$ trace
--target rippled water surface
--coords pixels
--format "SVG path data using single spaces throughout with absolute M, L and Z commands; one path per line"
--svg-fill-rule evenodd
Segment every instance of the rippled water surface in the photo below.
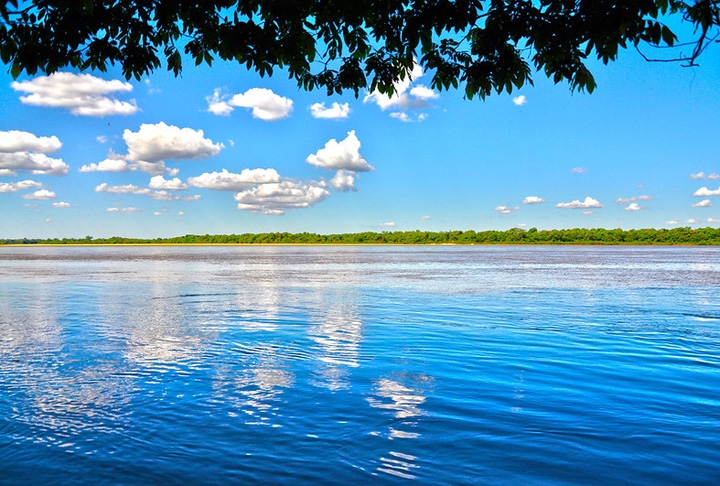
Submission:
M 0 247 L 0 484 L 151 484 L 306 483 L 351 484 L 404 483 L 485 484 L 720 484 L 720 248 L 544 247 Z

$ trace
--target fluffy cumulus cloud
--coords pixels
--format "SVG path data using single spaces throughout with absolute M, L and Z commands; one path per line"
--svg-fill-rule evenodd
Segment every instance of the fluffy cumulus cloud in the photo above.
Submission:
M 236 193 L 234 197 L 238 204 L 238 209 L 265 214 L 282 215 L 286 209 L 306 208 L 320 202 L 331 194 L 319 184 L 284 181 L 279 183 L 262 184 L 247 190 Z
M 170 180 L 166 180 L 162 175 L 158 175 L 152 177 L 149 184 L 149 188 L 153 189 L 172 190 L 187 190 L 188 186 L 182 182 L 179 178 L 174 178 Z
M 626 211 L 637 211 L 642 210 L 642 208 L 638 203 L 634 202 L 633 202 L 623 209 Z
M 157 162 L 169 159 L 203 159 L 217 155 L 224 146 L 221 142 L 216 144 L 209 139 L 205 138 L 203 130 L 196 130 L 189 128 L 181 128 L 161 122 L 156 124 L 142 124 L 138 132 L 133 132 L 127 129 L 122 134 L 128 148 L 127 158 L 134 161 Z
M 697 203 L 691 205 L 691 207 L 700 208 L 711 207 L 712 205 L 711 200 L 709 199 L 705 199 Z
M 383 222 L 378 224 L 379 227 L 391 228 L 396 226 L 396 223 L 394 222 Z
M 0 169 L 11 171 L 20 170 L 29 171 L 33 174 L 43 174 L 61 176 L 67 175 L 70 167 L 61 159 L 57 159 L 49 157 L 44 154 L 39 154 L 27 152 L 17 152 L 15 153 L 0 153 Z
M 0 183 L 0 193 L 8 193 L 31 189 L 37 189 L 42 188 L 42 183 L 30 180 L 26 180 L 22 181 L 9 183 Z
M 0 131 L 0 172 L 7 175 L 14 175 L 18 171 L 29 171 L 34 174 L 45 174 L 63 176 L 68 174 L 69 166 L 60 159 L 49 157 L 45 154 L 54 152 L 61 148 L 62 144 L 56 136 L 40 137 L 28 132 L 12 130 L 10 131 Z
M 526 196 L 522 202 L 522 204 L 526 205 L 539 204 L 547 202 L 543 198 L 536 196 Z
M 337 171 L 336 175 L 328 182 L 331 187 L 338 191 L 346 192 L 347 191 L 356 191 L 357 189 L 354 184 L 357 175 L 355 172 L 342 169 Z
M 217 89 L 214 91 L 213 95 L 207 98 L 208 104 L 208 111 L 217 115 L 229 115 L 236 107 L 251 108 L 253 118 L 269 121 L 273 121 L 285 118 L 289 116 L 293 109 L 293 102 L 291 99 L 275 94 L 272 90 L 263 88 L 252 88 L 243 93 L 230 96 L 223 96 L 221 90 Z
M 669 220 L 664 223 L 667 225 L 675 225 L 679 224 L 679 221 L 677 220 Z
M 693 193 L 693 196 L 698 197 L 705 197 L 716 196 L 720 195 L 720 186 L 718 189 L 714 190 L 709 189 L 709 188 L 704 186 L 699 189 Z
M 375 169 L 360 155 L 359 151 L 361 144 L 354 131 L 350 131 L 345 139 L 339 142 L 335 139 L 331 139 L 326 143 L 324 148 L 319 150 L 316 154 L 309 155 L 305 160 L 310 164 L 327 169 L 346 170 L 358 172 L 365 171 L 371 171 Z
M 55 193 L 46 189 L 41 189 L 32 193 L 22 196 L 23 199 L 36 200 L 43 200 L 54 199 L 57 197 Z
M 431 219 L 431 216 L 429 215 L 425 215 L 421 217 L 420 220 L 425 221 L 427 221 Z
M 56 203 L 52 203 L 52 207 L 59 208 L 70 208 L 72 205 L 70 203 L 64 202 L 54 202 Z
M 699 224 L 700 222 L 700 220 L 693 218 L 691 218 L 686 221 L 687 224 Z
M 13 130 L 8 131 L 0 131 L 0 153 L 28 152 L 51 153 L 60 149 L 62 145 L 59 139 L 55 136 L 48 137 L 38 136 L 28 132 Z
M 133 99 L 129 102 L 116 100 L 108 95 L 118 92 L 129 92 L 133 89 L 131 84 L 118 80 L 104 80 L 88 74 L 77 74 L 62 72 L 52 74 L 48 76 L 40 76 L 28 81 L 14 82 L 10 85 L 14 89 L 28 94 L 20 98 L 22 103 L 37 106 L 60 108 L 68 109 L 74 115 L 101 117 L 112 115 L 130 115 L 137 112 L 138 108 Z
M 187 182 L 191 186 L 214 190 L 237 191 L 247 190 L 253 186 L 260 184 L 277 183 L 281 182 L 281 177 L 275 169 L 259 169 L 244 169 L 239 173 L 232 173 L 224 169 L 220 172 L 205 173 L 196 177 L 190 177 Z
M 325 103 L 316 103 L 310 106 L 311 115 L 315 118 L 324 119 L 343 119 L 348 118 L 350 111 L 349 103 L 340 104 L 334 101 L 329 108 L 325 108 Z
M 94 172 L 98 171 L 103 172 L 125 172 L 132 169 L 130 164 L 122 158 L 111 157 L 96 164 L 92 163 L 87 165 L 83 165 L 79 170 L 81 172 Z
M 519 95 L 521 96 L 514 97 L 512 98 L 512 102 L 517 106 L 521 106 L 525 104 L 526 104 L 527 100 L 525 96 L 523 95 Z
M 376 90 L 366 95 L 362 103 L 375 103 L 382 111 L 393 110 L 391 116 L 402 121 L 410 121 L 414 120 L 405 112 L 408 110 L 420 110 L 429 107 L 429 100 L 439 97 L 439 94 L 433 90 L 423 85 L 413 85 L 415 81 L 423 75 L 422 69 L 419 65 L 415 64 L 413 70 L 404 79 L 396 81 L 394 85 L 395 92 L 391 97 Z M 415 118 L 419 121 L 425 120 L 425 116 Z
M 603 208 L 603 205 L 597 200 L 593 198 L 588 196 L 584 201 L 574 200 L 570 202 L 560 203 L 556 205 L 557 208 L 568 209 L 582 209 L 599 208 Z
M 720 223 L 720 218 L 715 218 L 711 217 L 707 219 L 708 224 L 709 223 Z

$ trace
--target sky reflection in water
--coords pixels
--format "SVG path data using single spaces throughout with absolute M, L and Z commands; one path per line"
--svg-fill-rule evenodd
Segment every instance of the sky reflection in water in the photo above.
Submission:
M 112 248 L 3 248 L 0 259 L 0 474 L 11 481 L 40 483 L 58 477 L 80 482 L 143 483 L 305 480 L 337 483 L 385 479 L 456 483 L 539 482 L 687 482 L 712 484 L 719 476 L 720 395 L 717 378 L 720 367 L 720 251 L 710 248 L 277 248 Z

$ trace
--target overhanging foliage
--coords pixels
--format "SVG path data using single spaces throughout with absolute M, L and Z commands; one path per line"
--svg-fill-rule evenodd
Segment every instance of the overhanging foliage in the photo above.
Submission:
M 467 98 L 516 89 L 532 82 L 532 74 L 538 70 L 557 82 L 567 81 L 573 89 L 594 90 L 596 81 L 585 63 L 594 57 L 606 63 L 616 59 L 621 47 L 678 45 L 675 33 L 662 21 L 691 23 L 695 36 L 683 45 L 687 53 L 667 58 L 690 65 L 715 38 L 719 15 L 718 1 L 634 0 L 617 1 L 595 0 L 209 0 L 45 0 L 25 1 L 9 0 L 0 5 L 0 57 L 15 78 L 21 74 L 51 73 L 66 67 L 104 71 L 111 65 L 119 64 L 126 78 L 139 78 L 163 66 L 178 75 L 183 68 L 184 53 L 199 63 L 212 64 L 214 59 L 233 60 L 265 76 L 283 68 L 303 89 L 325 88 L 329 94 L 351 90 L 357 95 L 364 88 L 392 94 L 393 83 L 411 73 L 415 62 L 432 72 L 433 89 L 463 88 Z

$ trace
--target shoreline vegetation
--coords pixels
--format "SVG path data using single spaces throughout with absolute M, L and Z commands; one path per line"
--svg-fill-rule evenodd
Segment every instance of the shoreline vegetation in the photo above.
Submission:
M 680 227 L 669 229 L 633 229 L 629 230 L 596 228 L 592 229 L 577 228 L 573 229 L 545 230 L 515 228 L 504 231 L 490 230 L 486 231 L 462 230 L 441 232 L 421 231 L 369 232 L 340 234 L 290 233 L 285 232 L 208 235 L 189 235 L 167 238 L 148 239 L 119 237 L 95 238 L 88 236 L 84 238 L 14 239 L 0 239 L 0 245 L 283 245 L 494 245 L 689 245 L 720 245 L 720 228 L 701 228 Z

